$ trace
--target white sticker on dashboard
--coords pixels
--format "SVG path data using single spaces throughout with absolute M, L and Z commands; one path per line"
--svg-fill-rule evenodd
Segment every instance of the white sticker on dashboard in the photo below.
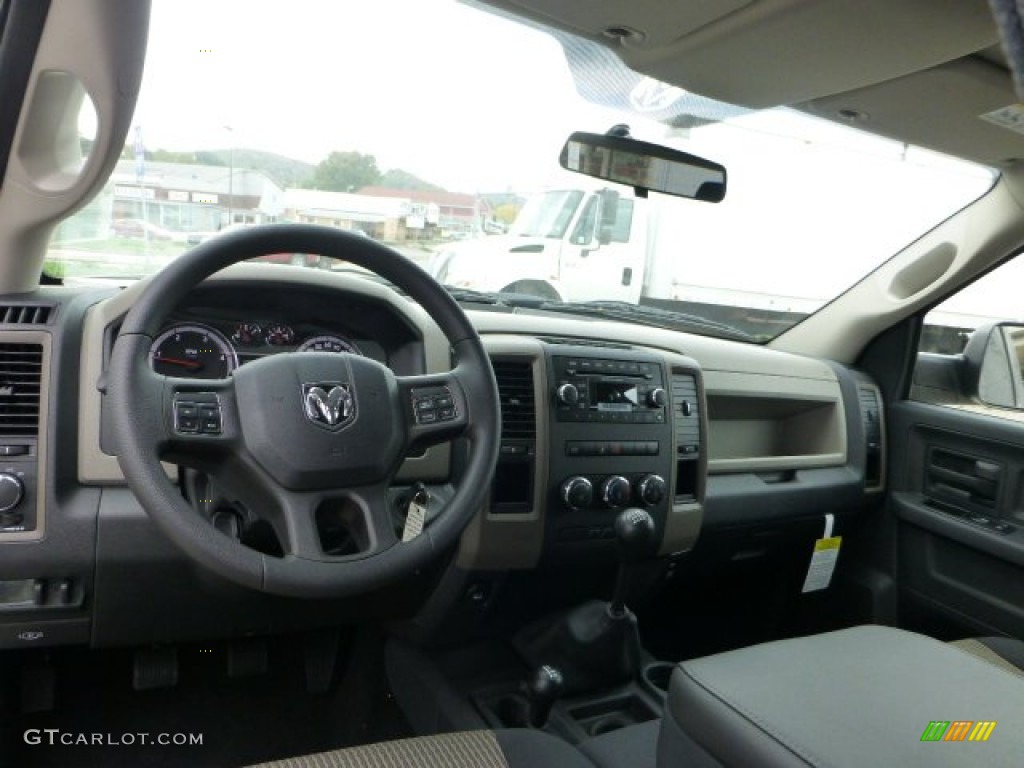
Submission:
M 1024 134 L 1024 104 L 1013 104 L 991 112 L 980 115 L 981 119 L 1020 134 Z

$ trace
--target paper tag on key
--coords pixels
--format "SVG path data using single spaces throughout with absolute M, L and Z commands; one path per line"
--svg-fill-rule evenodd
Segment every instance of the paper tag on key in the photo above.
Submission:
M 825 589 L 829 586 L 837 563 L 841 545 L 842 537 L 832 535 L 834 518 L 832 514 L 826 515 L 825 532 L 821 539 L 816 540 L 807 575 L 802 589 L 802 593 L 817 591 Z
M 406 542 L 410 541 L 419 535 L 422 531 L 424 526 L 429 498 L 428 492 L 421 488 L 415 492 L 410 501 L 407 511 L 407 515 L 401 541 Z

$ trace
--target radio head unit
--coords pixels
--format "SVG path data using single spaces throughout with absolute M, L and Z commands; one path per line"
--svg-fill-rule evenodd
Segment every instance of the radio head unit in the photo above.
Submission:
M 558 421 L 573 422 L 643 423 L 662 424 L 666 421 L 667 396 L 662 366 L 656 362 L 629 360 L 600 359 L 585 357 L 553 356 L 555 379 L 555 412 Z

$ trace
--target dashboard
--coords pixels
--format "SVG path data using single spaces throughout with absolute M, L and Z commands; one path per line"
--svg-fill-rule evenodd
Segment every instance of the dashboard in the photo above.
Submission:
M 855 516 L 885 487 L 881 394 L 867 376 L 848 367 L 745 344 L 626 324 L 519 309 L 512 311 L 465 307 L 493 363 L 503 408 L 500 456 L 489 498 L 434 576 L 396 587 L 394 593 L 334 603 L 330 615 L 407 614 L 428 598 L 436 580 L 451 569 L 476 575 L 564 568 L 573 563 L 614 563 L 611 521 L 623 506 L 644 506 L 657 523 L 656 553 L 669 559 L 690 551 L 710 533 L 822 515 Z M 100 646 L 215 635 L 226 636 L 323 623 L 323 605 L 251 593 L 193 566 L 157 532 L 127 486 L 114 456 L 104 395 L 107 360 L 120 323 L 142 289 L 136 285 L 125 288 L 48 288 L 32 300 L 50 308 L 44 324 L 0 331 L 0 350 L 21 343 L 39 350 L 39 421 L 21 435 L 0 435 L 0 474 L 16 478 L 21 495 L 0 520 L 0 579 L 15 597 L 0 602 L 0 647 L 23 647 L 22 635 L 43 632 L 43 644 L 87 642 Z M 450 345 L 422 308 L 375 281 L 352 275 L 247 263 L 227 270 L 195 289 L 168 319 L 149 352 L 151 366 L 175 376 L 214 377 L 263 356 L 319 350 L 365 355 L 404 375 L 445 371 L 450 367 Z M 458 442 L 436 446 L 406 458 L 396 482 L 404 487 L 422 481 L 442 499 L 460 464 Z M 167 465 L 168 476 L 184 481 L 176 467 Z

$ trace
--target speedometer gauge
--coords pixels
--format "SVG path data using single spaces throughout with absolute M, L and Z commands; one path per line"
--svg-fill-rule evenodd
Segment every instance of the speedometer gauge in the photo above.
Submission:
M 162 333 L 153 343 L 150 354 L 151 366 L 156 373 L 169 376 L 204 379 L 226 379 L 238 366 L 237 356 L 232 346 L 222 334 L 210 328 L 196 324 L 174 326 Z
M 319 335 L 306 340 L 298 349 L 299 352 L 318 352 L 349 353 L 359 355 L 363 353 L 351 342 L 338 336 L 330 335 Z

